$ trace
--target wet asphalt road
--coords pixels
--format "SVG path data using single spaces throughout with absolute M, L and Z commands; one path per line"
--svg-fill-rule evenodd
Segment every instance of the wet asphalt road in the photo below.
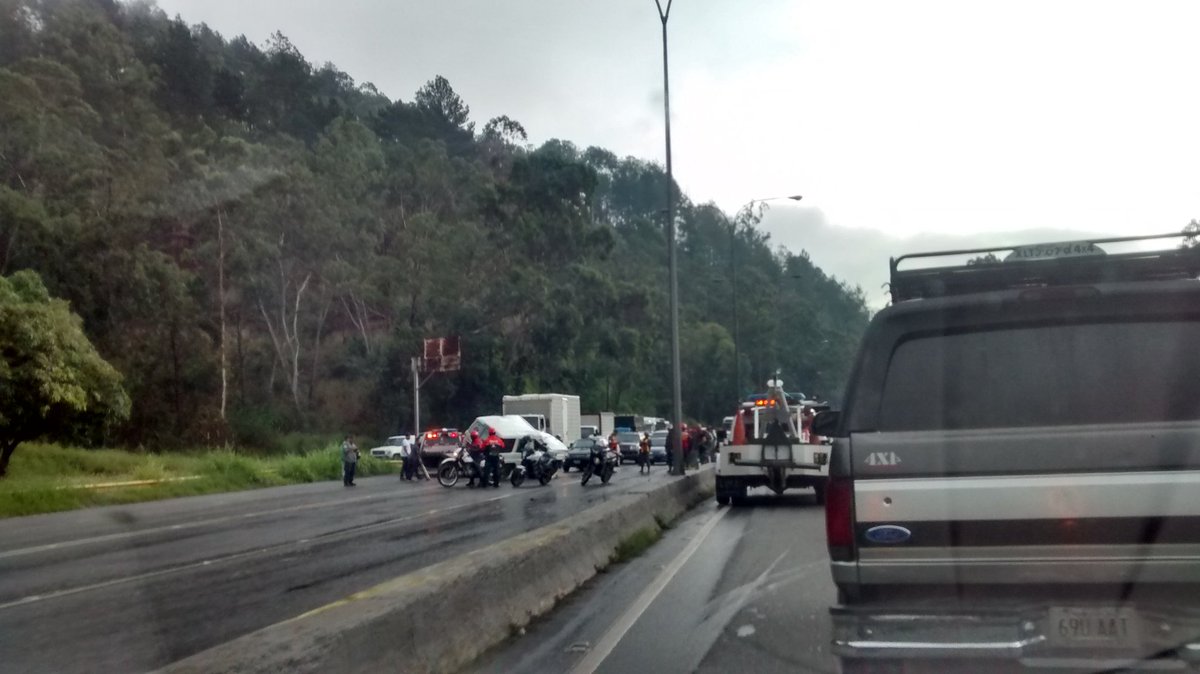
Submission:
M 710 501 L 694 509 L 644 555 L 600 575 L 524 633 L 479 659 L 475 672 L 526 674 L 538 672 L 667 673 L 682 672 L 838 672 L 836 660 L 829 653 L 831 631 L 828 609 L 837 596 L 830 575 L 825 544 L 823 512 L 809 492 L 789 493 L 782 498 L 754 493 L 750 507 L 720 508 Z
M 646 480 L 666 479 L 664 467 L 645 478 L 628 466 L 607 486 L 580 487 L 575 473 L 560 475 L 546 488 L 530 482 L 516 490 L 506 483 L 494 490 L 445 489 L 435 482 L 408 483 L 391 476 L 360 479 L 355 489 L 337 483 L 310 484 L 4 520 L 0 520 L 0 672 L 145 672 L 417 569 L 569 516 Z

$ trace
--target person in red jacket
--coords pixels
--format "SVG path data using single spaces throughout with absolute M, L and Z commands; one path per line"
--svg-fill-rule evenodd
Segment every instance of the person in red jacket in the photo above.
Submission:
M 473 461 L 473 471 L 470 476 L 467 487 L 474 487 L 476 479 L 478 478 L 482 487 L 483 481 L 482 475 L 484 451 L 484 444 L 477 430 L 470 430 L 470 442 L 468 446 L 468 452 Z
M 681 424 L 681 442 L 683 457 L 683 467 L 691 466 L 692 438 L 693 430 L 685 424 Z
M 480 486 L 487 486 L 490 477 L 492 486 L 498 488 L 500 479 L 500 453 L 505 452 L 505 445 L 503 439 L 498 436 L 494 428 L 489 428 L 488 438 L 484 442 L 484 471 Z

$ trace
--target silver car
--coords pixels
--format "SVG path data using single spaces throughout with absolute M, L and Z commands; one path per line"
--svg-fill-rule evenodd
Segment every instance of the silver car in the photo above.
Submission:
M 668 431 L 655 431 L 650 435 L 651 447 L 651 463 L 668 463 L 668 448 L 666 447 Z

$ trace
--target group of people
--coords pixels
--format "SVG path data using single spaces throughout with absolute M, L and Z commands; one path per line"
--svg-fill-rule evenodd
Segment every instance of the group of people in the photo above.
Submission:
M 480 487 L 490 486 L 499 487 L 501 470 L 500 454 L 505 451 L 504 443 L 493 428 L 489 428 L 488 435 L 485 439 L 475 430 L 471 430 L 468 451 L 477 470 L 471 475 L 467 486 L 474 488 L 478 479 Z M 685 465 L 694 466 L 711 461 L 719 446 L 723 429 L 719 434 L 704 426 L 683 424 L 681 440 Z M 401 476 L 404 480 L 429 479 L 427 472 L 421 469 L 419 450 L 407 437 L 401 441 L 401 457 L 403 461 Z M 350 487 L 356 486 L 354 480 L 359 454 L 353 435 L 347 435 L 341 446 L 344 485 Z M 639 441 L 638 459 L 639 472 L 649 473 L 652 462 L 650 433 L 643 433 Z M 668 469 L 672 466 L 674 459 L 671 449 L 674 445 L 677 429 L 668 429 L 666 454 Z M 617 434 L 613 432 L 608 439 L 609 450 L 619 455 L 619 446 Z
M 718 433 L 704 426 L 696 424 L 690 425 L 682 424 L 679 431 L 673 428 L 668 430 L 667 441 L 667 459 L 668 467 L 673 466 L 674 458 L 672 450 L 674 446 L 676 437 L 679 437 L 683 452 L 684 465 L 693 467 L 712 461 L 720 443 Z
M 418 448 L 407 436 L 400 441 L 400 455 L 402 460 L 401 479 L 408 480 L 429 479 L 429 475 L 421 465 Z M 343 486 L 352 487 L 357 486 L 354 481 L 359 457 L 359 451 L 353 435 L 345 435 L 344 441 L 341 445 L 341 455 L 343 466 Z
M 428 480 L 429 476 L 421 462 L 420 458 L 420 450 L 415 443 L 406 436 L 401 439 L 400 445 L 401 449 L 400 454 L 402 460 L 401 479 L 410 481 L 421 480 Z
M 480 488 L 487 486 L 499 487 L 501 469 L 500 454 L 506 450 L 503 439 L 498 436 L 494 428 L 489 428 L 487 439 L 482 438 L 476 430 L 470 430 L 470 441 L 467 448 L 476 468 L 475 472 L 471 474 L 467 485 L 470 489 L 474 487 L 478 478 Z
M 639 439 L 639 449 L 636 461 L 640 468 L 639 472 L 649 473 L 652 464 L 651 451 L 651 441 L 648 433 L 643 433 Z M 608 438 L 608 448 L 611 453 L 618 457 L 618 463 L 621 455 L 620 452 L 618 436 L 614 430 Z
M 694 466 L 712 461 L 724 434 L 700 425 L 691 425 L 683 424 L 681 440 L 685 465 Z M 650 433 L 643 433 L 640 438 L 637 462 L 640 468 L 639 472 L 649 473 L 652 462 Z M 672 449 L 678 431 L 670 429 L 667 436 L 666 453 L 668 468 L 672 467 L 674 459 Z M 617 433 L 614 431 L 608 438 L 608 449 L 619 456 L 619 445 Z

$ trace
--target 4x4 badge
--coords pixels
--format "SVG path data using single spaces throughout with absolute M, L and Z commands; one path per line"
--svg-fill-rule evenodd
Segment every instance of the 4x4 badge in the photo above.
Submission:
M 865 463 L 871 466 L 892 466 L 899 465 L 901 461 L 898 455 L 893 452 L 872 452 L 867 457 Z

